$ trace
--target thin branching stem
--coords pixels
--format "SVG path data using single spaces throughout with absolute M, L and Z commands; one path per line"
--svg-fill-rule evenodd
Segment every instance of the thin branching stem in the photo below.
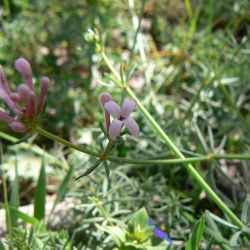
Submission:
M 245 226 L 241 221 L 232 211 L 220 198 L 206 182 L 193 166 L 189 163 L 184 163 L 187 169 L 190 174 L 196 181 L 199 185 L 209 196 L 218 207 L 241 229 Z M 135 93 L 127 86 L 123 86 L 130 97 L 136 100 L 139 109 L 143 115 L 148 121 L 154 130 L 161 138 L 165 143 L 168 148 L 180 159 L 185 159 L 185 157 L 175 144 L 172 141 L 143 105 L 137 97 Z M 119 75 L 110 62 L 104 51 L 102 50 L 101 55 L 106 64 L 117 79 L 121 80 Z
M 104 153 L 102 154 L 96 152 L 92 150 L 78 146 L 47 131 L 39 127 L 35 127 L 34 130 L 35 131 L 40 134 L 44 136 L 60 143 L 68 147 L 87 154 L 97 157 L 101 159 L 105 158 L 104 160 L 108 159 L 110 161 L 120 163 L 138 164 L 155 165 L 162 165 L 171 164 L 186 163 L 206 161 L 216 160 L 223 159 L 229 159 L 234 160 L 232 159 L 245 160 L 250 160 L 250 154 L 213 154 L 213 153 L 196 157 L 182 158 L 172 159 L 166 158 L 168 159 L 131 159 L 116 157 L 109 156 L 110 147 L 114 144 L 110 141 Z
M 133 164 L 137 165 L 141 164 L 148 165 L 163 165 L 172 164 L 187 163 L 207 161 L 224 159 L 229 160 L 250 160 L 250 154 L 221 154 L 211 153 L 207 155 L 201 155 L 197 157 L 187 157 L 183 159 L 178 158 L 174 159 L 170 158 L 152 159 L 132 159 L 116 157 L 107 155 L 107 159 L 112 162 Z M 95 157 L 100 158 L 104 155 L 103 154 L 75 145 L 70 142 L 47 131 L 39 127 L 36 128 L 36 132 L 48 138 L 58 142 L 68 147 Z M 55 163 L 60 164 L 60 161 L 56 158 L 47 153 L 42 149 L 35 145 L 36 146 L 23 142 L 19 146 L 24 145 L 24 149 L 31 149 L 35 153 L 42 156 L 44 155 Z M 19 141 L 18 139 L 5 133 L 0 132 L 0 137 L 8 141 L 13 142 Z

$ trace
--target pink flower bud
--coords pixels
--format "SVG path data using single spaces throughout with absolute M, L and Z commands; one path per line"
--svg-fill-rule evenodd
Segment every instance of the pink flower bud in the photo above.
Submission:
M 26 84 L 20 84 L 17 91 L 19 95 L 20 99 L 24 101 L 29 99 L 31 94 L 31 90 L 29 88 Z
M 32 75 L 31 67 L 29 63 L 26 59 L 22 58 L 20 58 L 15 61 L 15 66 L 18 72 L 19 71 L 25 78 L 27 77 L 31 77 Z
M 10 124 L 9 124 L 12 130 L 15 132 L 23 133 L 28 131 L 28 129 L 22 122 L 18 121 L 14 121 Z
M 34 89 L 32 77 L 32 72 L 30 64 L 27 60 L 23 58 L 20 58 L 15 61 L 15 66 L 18 71 L 22 74 L 27 82 L 27 84 L 32 91 L 34 91 Z
M 50 82 L 50 79 L 47 77 L 45 76 L 40 79 L 41 89 L 41 94 L 44 93 L 42 94 L 46 93 L 45 94 L 47 93 Z
M 100 98 L 102 105 L 103 105 L 107 102 L 111 101 L 112 99 L 111 95 L 108 93 L 106 92 L 102 94 Z
M 34 117 L 35 113 L 35 95 L 33 91 L 25 84 L 21 84 L 18 88 L 18 90 L 17 91 L 20 97 L 20 99 L 24 101 L 25 105 L 25 107 L 28 113 L 30 118 L 32 119 Z
M 40 93 L 37 106 L 37 112 L 38 114 L 41 110 L 45 100 L 48 89 L 50 83 L 50 79 L 47 77 L 42 77 L 40 81 L 41 87 Z

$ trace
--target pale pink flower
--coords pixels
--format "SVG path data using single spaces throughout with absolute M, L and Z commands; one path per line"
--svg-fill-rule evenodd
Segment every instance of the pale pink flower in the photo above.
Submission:
M 105 107 L 105 103 L 106 103 L 112 100 L 112 98 L 110 94 L 106 92 L 102 94 L 100 98 L 100 100 L 103 106 Z M 110 113 L 106 111 L 106 108 L 105 111 L 105 118 L 106 122 L 107 130 L 109 130 L 110 124 Z
M 111 140 L 116 140 L 116 139 L 119 135 L 124 125 L 133 136 L 138 136 L 139 132 L 139 127 L 137 123 L 135 121 L 130 115 L 135 108 L 136 106 L 136 101 L 133 99 L 126 99 L 123 104 L 121 109 L 116 102 L 112 101 L 110 101 L 106 102 L 104 106 L 106 111 L 114 117 L 114 118 L 111 124 L 108 129 Z
M 13 131 L 23 133 L 29 131 L 30 129 L 26 122 L 34 121 L 40 113 L 46 97 L 50 80 L 46 77 L 41 78 L 40 83 L 40 88 L 41 88 L 37 103 L 36 103 L 34 87 L 33 83 L 31 67 L 28 61 L 24 58 L 20 58 L 16 60 L 15 65 L 16 69 L 22 74 L 26 83 L 20 84 L 17 89 L 17 92 L 12 92 L 10 88 L 9 84 L 6 78 L 2 67 L 0 65 L 0 98 L 6 103 L 10 110 L 14 112 L 18 116 L 15 118 L 9 116 L 4 110 L 0 109 L 0 119 L 8 123 Z

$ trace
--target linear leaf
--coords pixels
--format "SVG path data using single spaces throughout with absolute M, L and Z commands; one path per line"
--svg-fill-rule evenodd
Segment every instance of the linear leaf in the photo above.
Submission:
M 248 224 L 250 221 L 250 194 L 248 194 L 244 202 L 242 210 L 241 219 L 244 223 L 244 224 Z
M 202 216 L 201 219 L 200 219 L 196 222 L 192 232 L 191 236 L 188 241 L 187 245 L 186 250 L 196 250 L 198 249 L 202 238 L 204 225 L 204 216 Z
M 18 171 L 18 166 L 17 157 L 16 155 L 15 168 L 15 177 L 12 183 L 12 189 L 11 196 L 10 205 L 16 208 L 20 207 L 19 206 L 20 201 L 19 196 L 19 188 Z M 10 211 L 11 221 L 12 226 L 16 227 L 17 225 L 17 220 L 16 216 L 14 216 Z
M 41 167 L 39 176 L 35 192 L 34 211 L 34 217 L 38 219 L 39 220 L 43 219 L 45 215 L 45 206 L 46 200 L 45 202 L 46 196 L 46 175 L 45 164 L 45 160 L 43 156 Z
M 76 181 L 81 178 L 87 176 L 97 168 L 101 163 L 98 159 L 93 165 L 77 177 L 75 178 L 75 182 Z
M 211 250 L 213 246 L 215 239 L 213 236 L 208 243 L 208 244 L 205 250 Z
M 222 219 L 214 214 L 210 212 L 206 212 L 206 214 L 212 218 L 212 219 L 225 226 L 233 229 L 238 229 L 238 227 L 234 225 L 229 222 Z
M 0 238 L 0 250 L 5 250 L 6 249 L 2 240 Z
M 239 246 L 238 241 L 239 238 L 242 232 L 240 231 L 239 231 L 235 233 L 230 240 L 230 245 L 233 247 L 235 247 Z
M 16 208 L 11 206 L 8 206 L 8 209 L 15 215 L 20 219 L 22 220 L 26 223 L 33 224 L 31 225 L 36 225 L 40 222 L 37 219 L 25 213 L 20 211 Z M 2 208 L 6 209 L 6 205 L 2 204 L 1 206 L 0 204 L 0 208 Z

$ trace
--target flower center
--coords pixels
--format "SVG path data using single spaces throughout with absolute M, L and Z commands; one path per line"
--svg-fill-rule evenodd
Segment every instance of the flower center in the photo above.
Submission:
M 124 118 L 122 115 L 120 115 L 119 120 L 121 121 L 125 120 L 125 116 Z

